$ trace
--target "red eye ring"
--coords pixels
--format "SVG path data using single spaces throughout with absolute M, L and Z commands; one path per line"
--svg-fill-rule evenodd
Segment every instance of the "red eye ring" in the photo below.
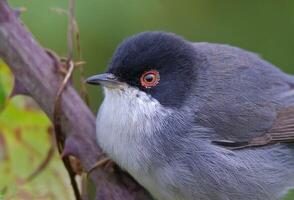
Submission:
M 142 74 L 140 78 L 141 85 L 146 88 L 150 88 L 156 86 L 159 82 L 160 78 L 159 73 L 157 70 L 149 70 L 151 71 L 147 71 Z

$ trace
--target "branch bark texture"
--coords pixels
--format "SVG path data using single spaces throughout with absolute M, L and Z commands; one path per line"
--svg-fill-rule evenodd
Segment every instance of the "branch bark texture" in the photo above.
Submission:
M 63 77 L 57 74 L 56 63 L 36 41 L 28 30 L 24 26 L 18 18 L 18 13 L 9 7 L 6 0 L 0 0 L 0 56 L 7 64 L 11 69 L 15 77 L 15 93 L 23 93 L 30 96 L 35 100 L 48 116 L 53 121 L 53 112 L 56 94 Z M 95 128 L 95 117 L 81 99 L 75 90 L 69 85 L 63 93 L 61 102 L 62 112 L 61 117 L 62 127 L 62 131 L 67 134 L 66 145 L 65 143 L 67 154 L 73 155 L 79 159 L 86 170 L 89 170 L 94 163 L 98 160 L 102 150 L 96 145 Z M 96 199 L 115 200 L 147 200 L 151 199 L 144 189 L 134 181 L 123 174 L 110 174 L 98 168 L 90 175 L 96 186 Z

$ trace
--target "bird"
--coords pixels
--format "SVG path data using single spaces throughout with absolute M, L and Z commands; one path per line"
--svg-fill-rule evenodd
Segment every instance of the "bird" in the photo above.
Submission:
M 86 80 L 87 83 L 102 86 L 104 97 L 97 114 L 96 125 L 97 143 L 108 156 L 121 168 L 126 171 L 157 200 L 276 200 L 282 198 L 294 185 L 294 76 L 284 72 L 255 53 L 225 44 L 217 44 L 205 42 L 192 42 L 176 34 L 160 31 L 147 31 L 129 37 L 119 44 L 108 64 L 105 73 L 93 75 Z

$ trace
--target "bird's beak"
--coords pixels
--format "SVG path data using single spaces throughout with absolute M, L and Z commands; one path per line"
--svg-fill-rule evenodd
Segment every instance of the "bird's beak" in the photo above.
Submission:
M 110 73 L 102 73 L 104 74 L 100 74 L 92 76 L 86 79 L 86 83 L 96 85 L 100 85 L 111 88 L 119 88 L 121 86 L 126 85 L 122 82 L 118 81 L 117 77 L 114 74 Z

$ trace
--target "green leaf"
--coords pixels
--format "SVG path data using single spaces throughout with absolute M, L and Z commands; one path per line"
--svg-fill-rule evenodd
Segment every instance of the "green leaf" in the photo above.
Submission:
M 13 83 L 13 75 L 7 66 L 0 60 L 0 130 L 0 200 L 5 199 L 24 199 L 24 195 L 28 199 L 47 199 L 66 200 L 73 199 L 73 195 L 67 174 L 59 155 L 56 150 L 51 161 L 42 172 L 37 175 L 31 182 L 24 183 L 24 181 L 40 164 L 46 156 L 51 144 L 51 136 L 49 134 L 49 129 L 52 125 L 50 121 L 43 111 L 41 111 L 34 101 L 30 98 L 19 95 L 11 99 L 7 98 L 11 91 Z
M 1 79 L 0 82 L 0 110 L 1 112 L 4 107 L 6 99 L 6 97 L 3 87 L 1 83 Z

